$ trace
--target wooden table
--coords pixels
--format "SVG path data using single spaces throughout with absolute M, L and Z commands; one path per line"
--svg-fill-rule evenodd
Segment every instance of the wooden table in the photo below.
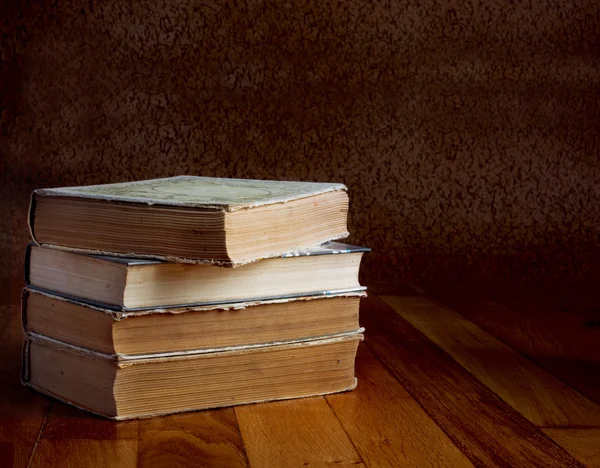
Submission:
M 357 359 L 358 388 L 350 393 L 176 415 L 145 420 L 115 423 L 86 414 L 21 387 L 19 379 L 21 331 L 17 305 L 5 307 L 0 311 L 0 466 L 64 467 L 195 466 L 225 467 L 390 466 L 474 466 L 537 467 L 600 466 L 600 306 L 592 285 L 517 286 L 504 284 L 422 284 L 418 286 L 374 285 L 373 292 L 363 303 L 361 320 L 367 331 Z

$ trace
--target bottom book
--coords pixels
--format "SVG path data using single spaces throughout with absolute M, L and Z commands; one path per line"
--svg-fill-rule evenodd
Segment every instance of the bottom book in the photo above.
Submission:
M 354 365 L 358 344 L 362 339 L 364 329 L 353 332 L 307 340 L 217 349 L 199 352 L 169 353 L 141 356 L 130 359 L 123 359 L 61 342 L 38 334 L 27 334 L 23 354 L 23 383 L 43 393 L 84 410 L 115 420 L 150 417 L 164 414 L 342 392 L 355 388 Z

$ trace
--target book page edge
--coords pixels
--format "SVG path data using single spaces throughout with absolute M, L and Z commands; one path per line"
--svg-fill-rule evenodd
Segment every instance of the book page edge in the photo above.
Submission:
M 23 382 L 23 385 L 42 394 L 73 407 L 104 418 L 115 421 L 119 421 L 141 419 L 148 419 L 153 417 L 207 410 L 245 405 L 287 400 L 307 398 L 317 396 L 322 396 L 351 391 L 357 387 L 358 381 L 355 376 L 353 383 L 348 387 L 327 392 L 321 392 L 297 395 L 286 397 L 268 399 L 252 400 L 227 404 L 194 408 L 187 408 L 182 410 L 162 412 L 143 414 L 131 416 L 113 416 L 95 411 L 75 403 L 65 398 L 55 394 L 41 387 L 36 386 L 30 382 Z

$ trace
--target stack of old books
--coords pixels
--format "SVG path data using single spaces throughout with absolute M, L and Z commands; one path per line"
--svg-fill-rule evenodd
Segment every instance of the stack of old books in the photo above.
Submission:
M 244 180 L 185 176 L 119 184 L 36 190 L 31 197 L 30 226 L 34 243 L 28 248 L 22 318 L 26 333 L 23 361 L 23 382 L 35 389 L 80 408 L 116 420 L 247 403 L 310 396 L 354 389 L 354 359 L 363 330 L 358 325 L 359 300 L 365 294 L 357 279 L 361 257 L 367 249 L 331 242 L 347 235 L 348 196 L 342 184 Z

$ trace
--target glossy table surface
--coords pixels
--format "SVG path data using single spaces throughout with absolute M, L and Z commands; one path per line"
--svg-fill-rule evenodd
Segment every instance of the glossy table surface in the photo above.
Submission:
M 541 467 L 600 466 L 600 306 L 593 284 L 552 285 L 478 284 L 447 283 L 410 285 L 373 285 L 361 308 L 361 324 L 366 327 L 366 338 L 359 348 L 356 370 L 359 384 L 355 391 L 336 395 L 245 406 L 118 423 L 97 418 L 21 387 L 19 381 L 21 330 L 17 303 L 0 308 L 0 466 L 46 467 L 161 466 L 253 467 L 362 466 L 372 467 L 471 466 Z

